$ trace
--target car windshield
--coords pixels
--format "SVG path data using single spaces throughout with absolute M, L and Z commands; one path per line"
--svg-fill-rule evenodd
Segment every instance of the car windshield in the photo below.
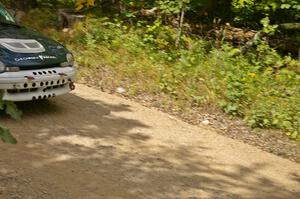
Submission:
M 8 10 L 6 10 L 1 4 L 0 7 L 0 23 L 2 23 L 15 24 L 15 20 L 14 19 Z

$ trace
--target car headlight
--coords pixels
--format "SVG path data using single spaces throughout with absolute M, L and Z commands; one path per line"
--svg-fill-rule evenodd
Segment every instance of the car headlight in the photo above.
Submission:
M 73 55 L 70 53 L 69 52 L 66 56 L 66 59 L 67 61 L 60 64 L 61 67 L 67 67 L 74 66 L 74 61 L 75 63 Z
M 6 71 L 6 67 L 4 63 L 0 61 L 0 73 L 5 72 Z
M 69 52 L 66 56 L 67 62 L 69 66 L 73 66 L 74 64 L 74 58 L 72 54 L 70 53 Z

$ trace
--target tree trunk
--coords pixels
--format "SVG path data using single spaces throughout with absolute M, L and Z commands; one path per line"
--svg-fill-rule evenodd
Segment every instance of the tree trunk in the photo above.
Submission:
M 182 9 L 180 14 L 178 26 L 177 35 L 175 46 L 177 47 L 179 46 L 182 32 L 182 29 L 184 21 L 185 13 L 184 9 Z
M 75 23 L 82 21 L 85 19 L 85 16 L 77 13 L 75 9 L 59 9 L 58 12 L 58 17 L 59 29 L 70 28 L 72 28 Z

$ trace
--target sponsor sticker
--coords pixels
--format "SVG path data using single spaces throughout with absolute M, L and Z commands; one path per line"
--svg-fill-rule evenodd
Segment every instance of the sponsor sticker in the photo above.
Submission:
M 23 57 L 19 58 L 15 58 L 15 61 L 18 62 L 22 61 L 35 60 L 40 60 L 53 59 L 57 59 L 57 58 L 56 56 L 40 55 L 39 56 Z

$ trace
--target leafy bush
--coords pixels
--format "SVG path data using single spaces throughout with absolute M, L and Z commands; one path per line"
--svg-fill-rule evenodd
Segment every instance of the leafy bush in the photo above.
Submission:
M 11 102 L 5 102 L 0 99 L 0 111 L 5 111 L 5 113 L 9 115 L 13 118 L 18 120 L 19 119 L 20 119 L 22 112 L 19 110 L 17 108 L 15 104 Z M 6 128 L 1 125 L 0 126 L 0 139 L 4 142 L 13 144 L 17 143 L 17 141 L 10 133 L 9 129 Z

